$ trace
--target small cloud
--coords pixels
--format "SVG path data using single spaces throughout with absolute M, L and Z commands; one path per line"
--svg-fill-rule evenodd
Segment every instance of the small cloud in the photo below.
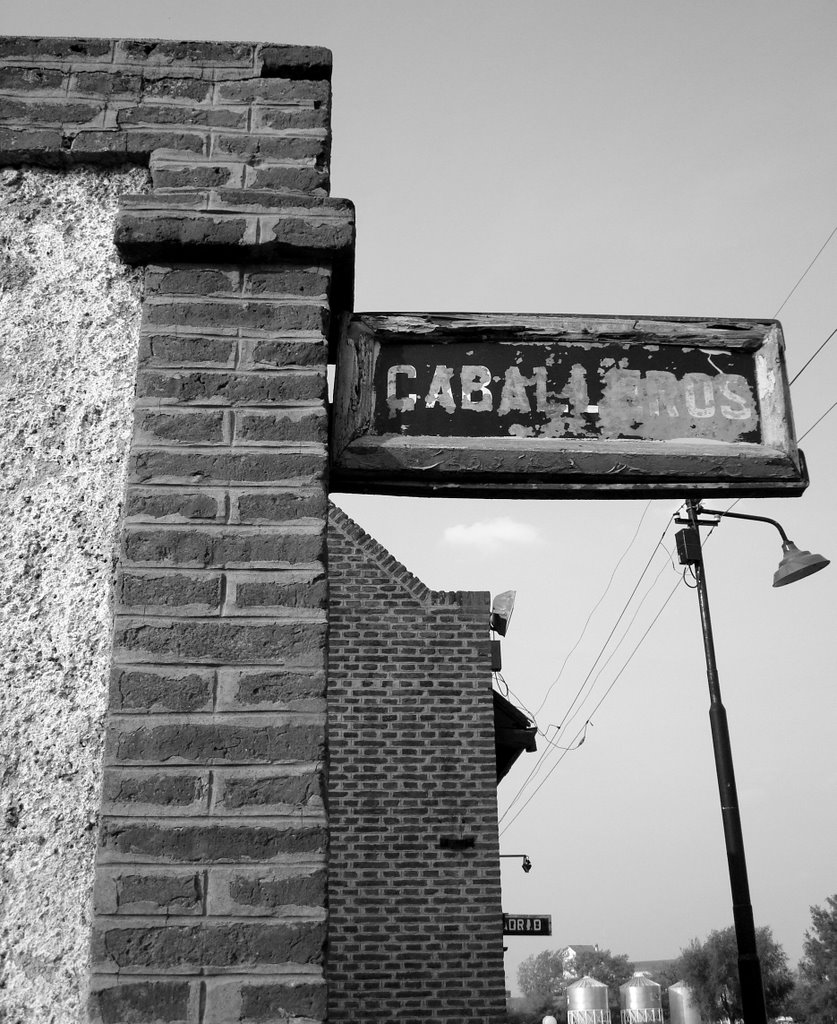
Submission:
M 497 552 L 505 546 L 533 546 L 542 543 L 540 535 L 536 528 L 529 524 L 516 521 L 507 517 L 500 517 L 486 521 L 469 524 L 458 524 L 445 528 L 443 536 L 444 542 L 452 546 L 469 547 L 488 552 Z

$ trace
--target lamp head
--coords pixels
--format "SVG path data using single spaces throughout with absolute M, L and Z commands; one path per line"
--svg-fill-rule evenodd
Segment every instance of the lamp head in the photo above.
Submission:
M 506 591 L 495 596 L 492 603 L 490 618 L 490 629 L 505 637 L 514 607 L 516 591 Z
M 831 562 L 821 555 L 799 550 L 793 542 L 787 540 L 783 545 L 783 556 L 774 575 L 773 587 L 783 586 L 808 576 L 828 566 Z
M 526 873 L 530 872 L 532 868 L 532 864 L 530 858 L 524 854 L 522 862 L 522 870 Z

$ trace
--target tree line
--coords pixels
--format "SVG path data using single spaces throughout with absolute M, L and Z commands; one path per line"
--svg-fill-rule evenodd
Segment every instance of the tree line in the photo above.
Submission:
M 787 955 L 766 926 L 756 930 L 757 947 L 761 963 L 768 1016 L 774 1019 L 787 1016 L 802 1024 L 837 1024 L 837 894 L 827 898 L 824 906 L 811 907 L 811 927 L 805 934 L 802 958 L 795 973 L 790 967 Z M 612 1017 L 619 1021 L 619 987 L 630 979 L 635 967 L 627 956 L 606 950 L 582 951 L 569 961 L 563 949 L 530 956 L 519 966 L 518 983 L 531 1009 L 508 1017 L 515 1024 L 539 1023 L 546 1013 L 566 1020 L 566 988 L 585 975 L 606 984 Z M 694 939 L 669 966 L 653 975 L 653 980 L 662 985 L 663 1005 L 667 1011 L 667 988 L 679 980 L 688 983 L 704 1024 L 727 1020 L 734 1022 L 743 1020 L 737 964 L 737 947 L 733 927 L 711 932 L 704 941 Z

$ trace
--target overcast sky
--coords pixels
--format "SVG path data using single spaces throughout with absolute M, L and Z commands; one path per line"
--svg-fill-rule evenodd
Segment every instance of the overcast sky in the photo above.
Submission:
M 773 317 L 837 223 L 837 2 L 598 0 L 524 2 L 324 2 L 146 0 L 142 3 L 26 1 L 0 17 L 3 33 L 238 39 L 327 45 L 334 51 L 333 194 L 355 201 L 358 226 L 356 302 L 357 310 L 497 311 Z M 517 609 L 504 646 L 504 676 L 516 700 L 534 711 L 543 729 L 577 711 L 559 734 L 569 744 L 610 685 L 579 750 L 551 757 L 533 783 L 544 783 L 519 815 L 533 784 L 515 799 L 538 755 L 524 757 L 499 789 L 504 853 L 528 853 L 535 867 L 525 876 L 515 860 L 504 861 L 504 910 L 553 915 L 552 940 L 508 939 L 509 984 L 523 956 L 569 943 L 595 943 L 638 959 L 674 957 L 689 940 L 731 923 L 730 895 L 707 715 L 708 699 L 695 594 L 681 585 L 627 665 L 628 658 L 680 577 L 660 547 L 613 639 L 628 634 L 605 667 L 595 660 L 678 502 L 674 500 L 609 502 L 391 499 L 335 495 L 337 502 L 432 588 L 518 590 Z M 800 955 L 810 906 L 837 891 L 834 733 L 837 570 L 776 591 L 769 586 L 781 549 L 771 527 L 727 521 L 707 546 L 707 565 L 723 693 L 729 714 L 756 924 L 770 925 L 795 964 Z M 742 502 L 736 510 L 776 516 L 800 546 L 835 556 L 837 409 L 803 441 L 812 483 L 804 498 Z M 781 311 L 792 375 L 837 325 L 837 236 Z M 794 411 L 800 435 L 837 399 L 837 338 L 793 386 Z

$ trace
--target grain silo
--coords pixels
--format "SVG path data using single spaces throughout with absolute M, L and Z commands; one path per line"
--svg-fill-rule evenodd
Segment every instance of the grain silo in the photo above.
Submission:
M 670 1014 L 670 1024 L 701 1024 L 700 1014 L 695 1001 L 693 991 L 687 983 L 682 980 L 668 987 Z
M 621 1024 L 647 1024 L 651 1022 L 662 1024 L 663 1016 L 660 985 L 652 980 L 644 971 L 635 973 L 626 983 L 620 986 Z
M 567 987 L 567 1002 L 568 1024 L 610 1024 L 611 1017 L 608 1005 L 608 990 L 606 985 L 589 976 L 585 976 Z

